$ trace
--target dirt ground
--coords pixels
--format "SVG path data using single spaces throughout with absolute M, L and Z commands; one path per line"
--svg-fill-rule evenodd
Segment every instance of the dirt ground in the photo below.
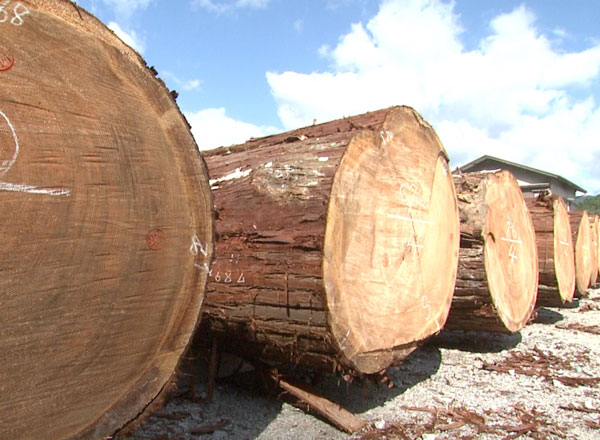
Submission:
M 142 440 L 217 439 L 424 439 L 510 439 L 514 438 L 557 439 L 600 439 L 600 289 L 596 289 L 570 308 L 540 308 L 534 322 L 515 335 L 506 335 L 482 332 L 444 331 L 412 354 L 397 368 L 388 371 L 393 387 L 349 385 L 333 375 L 322 377 L 316 386 L 320 394 L 366 420 L 368 427 L 352 435 L 343 433 L 318 418 L 277 399 L 260 393 L 252 386 L 220 380 L 211 403 L 189 400 L 189 391 L 182 386 L 162 409 L 146 420 L 129 438 Z M 200 380 L 195 392 L 202 396 L 205 384 Z

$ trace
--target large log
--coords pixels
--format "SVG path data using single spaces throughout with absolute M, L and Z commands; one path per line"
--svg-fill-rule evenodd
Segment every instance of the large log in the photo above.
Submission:
M 569 218 L 575 246 L 575 258 L 576 280 L 577 293 L 581 296 L 586 296 L 588 291 L 592 275 L 591 252 L 591 231 L 589 217 L 586 211 L 570 211 Z
M 599 276 L 600 274 L 600 216 L 596 215 L 595 218 L 596 231 L 597 243 L 597 250 L 596 248 L 598 259 L 598 264 Z
M 541 193 L 536 198 L 526 198 L 527 205 L 532 218 L 535 231 L 538 257 L 539 279 L 537 306 L 545 306 L 556 307 L 573 300 L 575 288 L 575 263 L 573 242 L 567 207 L 563 199 L 559 196 L 550 196 L 545 193 Z
M 206 281 L 206 273 L 194 267 L 208 265 L 212 250 L 212 203 L 207 174 L 187 124 L 163 83 L 154 76 L 141 58 L 94 17 L 67 0 L 3 1 L 0 10 L 0 219 L 0 397 L 0 439 L 106 438 L 159 399 L 196 327 Z
M 598 280 L 599 262 L 599 250 L 598 221 L 598 217 L 596 214 L 592 219 L 590 227 L 591 229 L 591 271 L 590 286 L 596 286 Z
M 475 173 L 454 175 L 459 207 L 461 235 L 458 276 L 451 310 L 446 327 L 463 329 L 514 332 L 522 328 L 530 318 L 535 307 L 538 279 L 538 261 L 533 224 L 521 191 L 513 175 L 506 170 L 493 173 Z
M 431 126 L 409 107 L 396 107 L 260 139 L 205 153 L 215 201 L 217 241 L 215 261 L 211 268 L 204 311 L 205 326 L 220 336 L 221 343 L 242 354 L 285 363 L 358 374 L 373 374 L 406 357 L 421 341 L 440 330 L 447 317 L 455 279 L 458 254 L 458 216 L 455 194 L 443 147 Z

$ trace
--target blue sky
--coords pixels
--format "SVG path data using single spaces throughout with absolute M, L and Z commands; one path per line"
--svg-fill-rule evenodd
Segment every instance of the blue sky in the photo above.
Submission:
M 178 103 L 190 122 L 200 149 L 242 142 L 252 136 L 259 136 L 341 117 L 398 104 L 411 105 L 432 123 L 450 155 L 453 168 L 485 153 L 559 174 L 596 194 L 600 193 L 600 6 L 598 0 L 454 0 L 176 0 L 80 0 L 76 2 L 97 16 L 125 41 L 141 52 L 149 65 L 154 65 L 167 85 L 179 92 Z

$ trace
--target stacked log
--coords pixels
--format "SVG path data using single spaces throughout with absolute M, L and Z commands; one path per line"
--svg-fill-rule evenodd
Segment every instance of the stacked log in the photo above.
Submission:
M 550 196 L 545 193 L 541 193 L 536 198 L 526 198 L 527 205 L 532 218 L 535 231 L 538 258 L 539 278 L 537 305 L 544 306 L 557 307 L 572 301 L 575 289 L 575 263 L 572 236 L 566 204 L 560 196 Z
M 0 76 L 2 84 L 0 91 L 0 292 L 0 439 L 107 438 L 159 399 L 196 327 L 207 275 L 194 266 L 208 264 L 212 251 L 212 203 L 206 172 L 186 122 L 163 83 L 150 72 L 141 58 L 100 22 L 68 0 L 3 1 L 0 11 Z
M 459 264 L 456 286 L 450 314 L 446 327 L 451 329 L 482 330 L 505 332 L 516 332 L 529 321 L 535 306 L 538 281 L 538 263 L 534 227 L 520 189 L 513 175 L 506 170 L 493 173 L 477 173 L 454 175 L 459 207 L 461 234 Z
M 444 148 L 431 126 L 409 107 L 396 107 L 304 128 L 205 153 L 215 200 L 216 258 L 210 272 L 202 328 L 220 338 L 221 349 L 269 361 L 359 375 L 377 373 L 406 356 L 424 339 L 440 330 L 446 320 L 454 287 L 458 254 L 458 216 L 455 194 Z
M 597 244 L 598 266 L 600 273 L 600 216 L 596 215 L 595 217 L 596 233 L 597 239 L 598 237 Z
M 590 286 L 596 286 L 598 280 L 599 260 L 599 248 L 598 225 L 598 215 L 594 216 L 590 226 L 591 230 L 591 244 L 592 242 L 591 251 L 591 272 Z
M 570 211 L 569 218 L 575 246 L 575 261 L 576 277 L 577 295 L 586 297 L 592 276 L 591 251 L 591 229 L 588 215 L 586 211 Z

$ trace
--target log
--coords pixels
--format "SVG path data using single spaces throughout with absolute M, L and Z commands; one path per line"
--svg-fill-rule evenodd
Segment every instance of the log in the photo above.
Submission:
M 207 173 L 185 120 L 161 80 L 156 79 L 143 60 L 94 17 L 67 0 L 3 1 L 0 16 L 0 184 L 0 316 L 0 439 L 106 438 L 160 399 L 197 324 L 207 275 L 193 266 L 208 264 L 212 253 L 212 203 Z
M 550 196 L 544 192 L 534 198 L 526 198 L 527 206 L 531 215 L 535 231 L 538 258 L 539 280 L 537 306 L 558 307 L 573 300 L 575 288 L 575 262 L 572 235 L 567 208 L 563 199 L 559 196 Z
M 590 225 L 591 231 L 591 273 L 590 286 L 594 287 L 597 285 L 598 277 L 599 263 L 599 254 L 598 217 L 596 214 L 593 218 Z
M 599 276 L 600 274 L 600 216 L 596 215 L 595 218 L 596 232 L 597 242 L 597 246 L 598 264 Z
M 456 329 L 516 332 L 529 321 L 535 306 L 538 281 L 538 259 L 533 224 L 522 194 L 514 176 L 508 170 L 492 173 L 473 173 L 454 175 L 459 206 L 461 238 L 458 274 L 452 306 L 446 327 Z
M 575 258 L 576 280 L 577 294 L 579 297 L 587 295 L 592 276 L 591 251 L 591 231 L 589 217 L 586 211 L 571 211 L 569 214 L 569 219 L 573 236 L 573 241 L 575 244 Z
M 446 320 L 454 285 L 458 253 L 458 216 L 454 189 L 444 149 L 432 127 L 409 107 L 395 107 L 251 141 L 244 144 L 205 152 L 215 203 L 217 240 L 215 261 L 211 268 L 204 310 L 204 330 L 214 332 L 237 354 L 275 362 L 358 375 L 376 373 L 407 356 L 421 341 L 440 330 Z

